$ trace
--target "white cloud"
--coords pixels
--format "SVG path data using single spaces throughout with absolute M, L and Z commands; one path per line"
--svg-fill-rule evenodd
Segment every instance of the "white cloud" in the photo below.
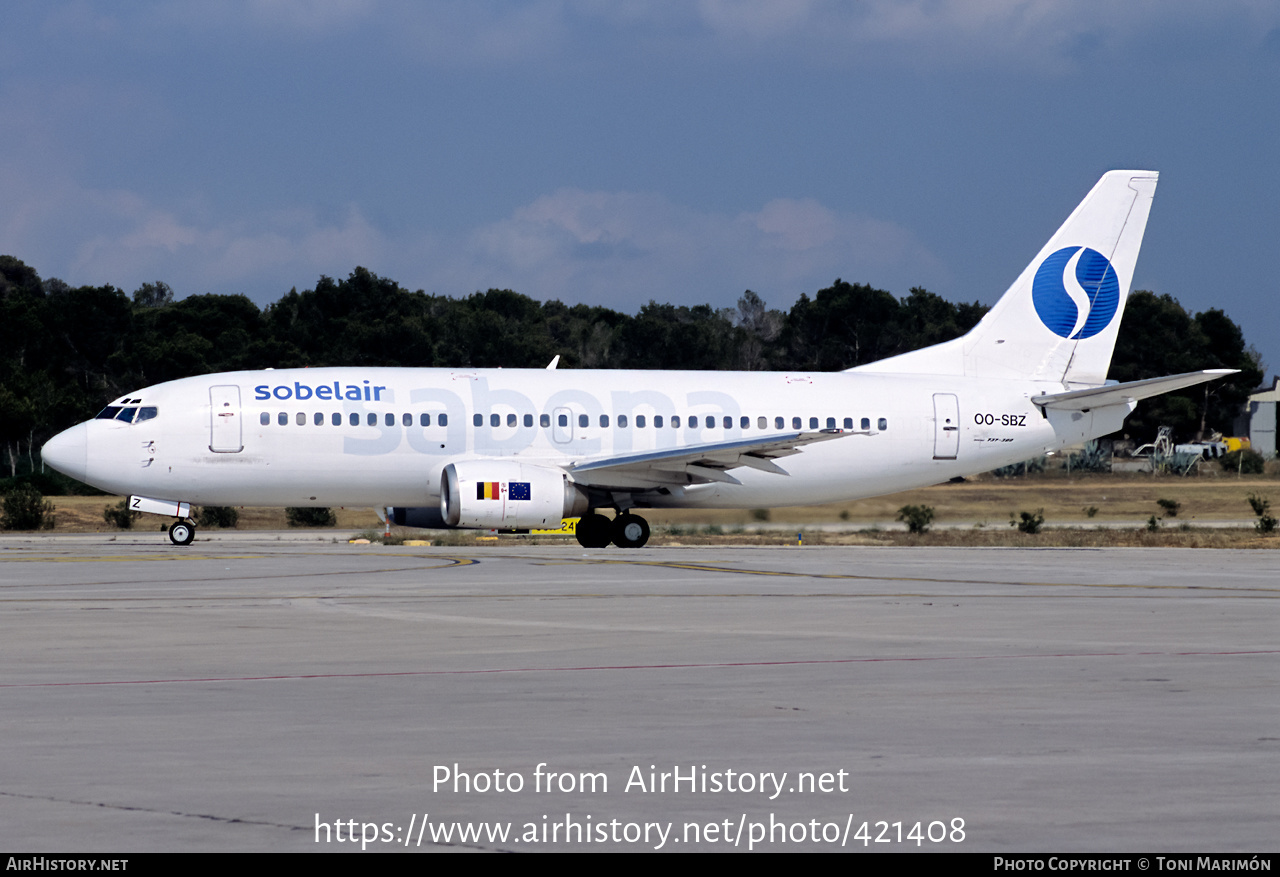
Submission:
M 356 204 L 341 217 L 325 219 L 308 206 L 220 218 L 206 202 L 164 201 L 122 188 L 98 187 L 78 179 L 76 158 L 57 149 L 55 130 L 39 113 L 37 96 L 9 94 L 3 102 L 27 133 L 18 153 L 0 157 L 0 250 L 23 258 L 45 276 L 58 276 L 72 284 L 112 284 L 131 291 L 144 281 L 165 280 L 179 293 L 246 292 L 261 303 L 275 300 L 291 286 L 309 286 L 321 273 L 343 277 L 359 264 L 412 287 L 456 296 L 491 287 L 509 287 L 537 298 L 599 303 L 630 310 L 649 300 L 729 305 L 748 287 L 780 306 L 830 283 L 836 276 L 879 284 L 902 294 L 909 285 L 945 282 L 946 272 L 906 228 L 839 210 L 810 199 L 778 199 L 737 215 L 708 212 L 656 194 L 562 189 L 517 208 L 507 217 L 466 231 L 412 230 L 390 233 L 371 222 Z
M 471 231 L 460 244 L 437 241 L 425 245 L 424 258 L 414 260 L 437 281 L 429 285 L 436 291 L 456 293 L 505 286 L 538 298 L 604 304 L 629 311 L 651 299 L 691 304 L 709 301 L 719 307 L 733 303 L 745 288 L 753 288 L 774 304 L 784 307 L 803 291 L 811 294 L 837 277 L 886 285 L 902 294 L 910 285 L 946 282 L 946 271 L 908 230 L 887 222 L 833 210 L 813 200 L 776 199 L 753 211 L 733 216 L 699 211 L 652 194 L 564 189 L 519 208 L 508 218 Z M 407 274 L 400 279 L 408 285 L 422 285 Z
M 913 69 L 977 65 L 1067 69 L 1101 55 L 1113 55 L 1172 39 L 1197 50 L 1229 55 L 1248 45 L 1263 51 L 1266 35 L 1280 26 L 1280 5 L 1270 0 L 1126 0 L 858 0 L 546 0 L 513 3 L 455 0 L 421 3 L 408 0 L 240 0 L 216 4 L 191 1 L 142 4 L 122 9 L 77 1 L 52 8 L 46 19 L 47 33 L 122 41 L 137 48 L 195 38 L 254 38 L 349 41 L 360 31 L 359 45 L 367 48 L 366 38 L 393 48 L 415 63 L 450 66 L 488 65 L 508 69 L 536 60 L 598 59 L 598 52 L 638 52 L 650 57 L 703 59 L 709 51 L 732 58 L 774 57 L 780 52 L 823 68 L 876 64 Z
M 248 0 L 219 4 L 195 2 L 165 3 L 141 10 L 134 26 L 154 32 L 171 31 L 204 37 L 216 31 L 223 38 L 245 37 L 309 41 L 328 40 L 359 45 L 358 53 L 372 50 L 362 30 L 373 36 L 373 42 L 399 48 L 409 60 L 430 64 L 513 64 L 560 49 L 569 20 L 562 0 L 538 0 L 516 3 L 484 3 L 471 0 L 438 0 L 428 3 L 387 0 Z
M 1261 35 L 1280 23 L 1280 6 L 1261 0 L 1226 0 L 1208 5 L 1197 0 L 1134 0 L 1120 4 L 1107 0 L 864 0 L 855 4 L 833 0 L 698 0 L 698 18 L 723 47 L 739 51 L 766 48 L 807 49 L 814 63 L 836 66 L 867 60 L 915 68 L 975 64 L 1062 68 L 1076 65 L 1085 56 L 1122 52 L 1179 32 L 1186 38 L 1221 33 L 1260 43 Z M 1236 52 L 1240 45 L 1223 42 L 1216 45 L 1217 52 Z
M 263 302 L 279 297 L 289 286 L 307 284 L 323 273 L 344 276 L 358 265 L 376 265 L 386 260 L 390 249 L 384 236 L 352 205 L 340 222 L 323 223 L 310 211 L 294 210 L 222 224 L 203 224 L 182 218 L 129 194 L 115 193 L 90 199 L 99 201 L 98 227 L 111 230 L 91 235 L 78 246 L 66 279 L 70 282 L 111 282 L 131 289 L 146 278 L 163 278 L 181 293 L 252 291 Z
M 30 166 L 0 161 L 0 187 L 6 194 L 0 201 L 0 251 L 21 258 L 45 276 L 57 276 L 72 284 L 111 284 L 130 291 L 145 281 L 165 280 L 180 294 L 205 292 L 248 293 L 261 302 L 272 301 L 293 285 L 310 284 L 321 273 L 344 276 L 356 266 L 384 263 L 392 249 L 384 236 L 352 205 L 338 221 L 322 221 L 312 210 L 298 209 L 226 221 L 205 217 L 196 208 L 157 204 L 132 191 L 84 187 L 68 175 L 48 172 L 29 174 Z

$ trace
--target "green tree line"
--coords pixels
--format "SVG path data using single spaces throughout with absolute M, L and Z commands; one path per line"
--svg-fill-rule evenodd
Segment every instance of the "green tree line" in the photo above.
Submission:
M 146 283 L 130 295 L 111 285 L 73 287 L 57 278 L 41 279 L 36 270 L 11 256 L 0 256 L 0 440 L 5 474 L 14 476 L 38 467 L 38 447 L 53 434 L 94 414 L 111 400 L 142 386 L 199 374 L 243 369 L 336 366 L 473 367 L 542 367 L 558 354 L 563 368 L 841 370 L 957 337 L 976 325 L 988 308 L 975 302 L 955 304 L 919 287 L 901 299 L 886 291 L 840 280 L 810 296 L 804 293 L 788 311 L 771 309 L 749 289 L 732 309 L 648 302 L 633 315 L 603 307 L 538 301 L 513 291 L 493 289 L 459 298 L 410 291 L 359 266 L 341 281 L 323 275 L 311 290 L 293 290 L 261 309 L 244 295 L 195 294 L 179 300 L 164 282 Z M 1149 401 L 1131 418 L 1129 432 L 1144 441 L 1161 424 L 1170 423 L 1181 436 L 1198 431 L 1202 417 L 1210 428 L 1227 429 L 1249 390 L 1263 380 L 1256 356 L 1246 346 L 1241 329 L 1218 309 L 1190 315 L 1172 298 L 1139 291 L 1130 297 L 1110 377 L 1128 380 L 1211 367 L 1242 368 L 1232 380 L 1215 383 L 1206 402 L 1202 388 Z

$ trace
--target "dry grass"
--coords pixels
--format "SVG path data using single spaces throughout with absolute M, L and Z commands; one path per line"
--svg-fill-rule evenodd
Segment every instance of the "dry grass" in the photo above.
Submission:
M 121 497 L 99 497 L 68 496 L 49 498 L 55 506 L 56 532 L 120 532 L 103 519 L 103 508 L 119 503 Z M 239 508 L 239 521 L 236 530 L 289 530 L 284 508 L 246 508 Z M 382 526 L 371 508 L 334 509 L 338 520 L 338 529 L 362 529 Z M 134 530 L 167 530 L 172 519 L 145 514 L 135 522 Z
M 787 529 L 747 533 L 740 530 L 762 522 L 751 510 L 645 510 L 653 528 L 652 545 L 736 544 L 795 545 L 797 531 L 805 531 L 805 544 L 877 545 L 1115 547 L 1280 547 L 1280 535 L 1262 537 L 1250 528 L 1202 530 L 1196 524 L 1217 521 L 1252 521 L 1253 515 L 1246 498 L 1251 492 L 1268 496 L 1280 507 L 1280 479 L 1271 476 L 1239 479 L 1233 476 L 1182 478 L 1141 475 L 1085 475 L 1068 478 L 1053 474 L 1003 480 L 991 478 L 943 485 L 854 502 L 768 510 L 768 522 Z M 102 517 L 103 508 L 120 500 L 112 497 L 53 497 L 58 532 L 116 532 Z M 928 505 L 936 511 L 935 525 L 966 524 L 961 529 L 937 529 L 920 536 L 874 528 L 895 520 L 900 507 L 911 504 Z M 288 530 L 283 508 L 241 508 L 238 530 Z M 1099 529 L 1096 525 L 1123 521 L 1140 522 L 1164 514 L 1155 501 L 1164 497 L 1182 504 L 1178 517 L 1165 519 L 1158 533 L 1137 525 L 1123 529 Z M 372 508 L 335 509 L 340 530 L 382 530 Z M 1048 528 L 1038 535 L 1020 534 L 1007 526 L 1011 512 L 1043 508 Z M 429 535 L 437 544 L 478 545 L 472 532 Z M 167 529 L 170 520 L 146 515 L 134 527 L 139 530 Z M 570 543 L 565 537 L 514 537 L 537 543 Z M 824 532 L 805 528 L 836 524 L 842 532 Z M 1085 512 L 1091 506 L 1098 510 L 1092 519 Z
M 1202 521 L 1244 521 L 1254 517 L 1246 498 L 1251 493 L 1271 495 L 1275 506 L 1280 506 L 1280 479 L 1259 477 L 1240 479 L 1233 477 L 1178 478 L 1135 475 L 1086 475 L 1069 478 L 1051 475 L 1006 479 L 986 478 L 959 483 L 950 483 L 847 503 L 769 510 L 768 521 L 781 524 L 847 523 L 852 526 L 895 521 L 900 508 L 906 505 L 928 505 L 935 510 L 935 524 L 980 522 L 994 529 L 1006 528 L 1011 512 L 1044 508 L 1045 521 L 1052 525 L 1073 524 L 1085 526 L 1118 521 L 1144 521 L 1152 515 L 1164 514 L 1155 501 L 1164 497 L 1182 504 L 1177 517 L 1166 521 L 1169 525 Z M 644 515 L 655 525 L 715 524 L 723 527 L 746 526 L 758 522 L 750 510 L 647 510 Z M 1086 514 L 1090 506 L 1098 510 L 1092 519 Z

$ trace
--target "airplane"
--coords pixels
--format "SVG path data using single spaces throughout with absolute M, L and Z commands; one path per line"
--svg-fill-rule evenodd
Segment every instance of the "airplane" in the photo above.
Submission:
M 650 527 L 637 511 L 649 508 L 754 508 L 854 500 L 934 484 L 1007 465 L 1117 431 L 1138 400 L 1222 377 L 1236 370 L 1214 369 L 1119 384 L 1106 377 L 1158 178 L 1154 171 L 1118 170 L 1106 173 L 981 321 L 963 337 L 840 372 L 745 372 L 557 369 L 558 357 L 545 369 L 327 368 L 245 371 L 181 379 L 137 390 L 115 400 L 96 416 L 53 437 L 43 448 L 44 461 L 67 475 L 112 493 L 127 495 L 133 510 L 174 517 L 168 536 L 176 546 L 193 542 L 192 504 L 251 506 L 374 506 L 399 525 L 432 528 L 559 528 L 563 518 L 580 517 L 575 536 L 584 548 L 644 546 Z

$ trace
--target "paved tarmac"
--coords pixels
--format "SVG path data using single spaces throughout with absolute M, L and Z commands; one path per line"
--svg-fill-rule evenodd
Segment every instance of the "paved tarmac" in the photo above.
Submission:
M 577 547 L 395 548 L 245 537 L 177 549 L 150 533 L 142 537 L 0 538 L 0 847 L 19 852 L 565 850 L 863 850 L 877 850 L 1215 852 L 1274 852 L 1280 818 L 1280 584 L 1276 552 L 1147 549 L 697 548 L 585 551 Z

